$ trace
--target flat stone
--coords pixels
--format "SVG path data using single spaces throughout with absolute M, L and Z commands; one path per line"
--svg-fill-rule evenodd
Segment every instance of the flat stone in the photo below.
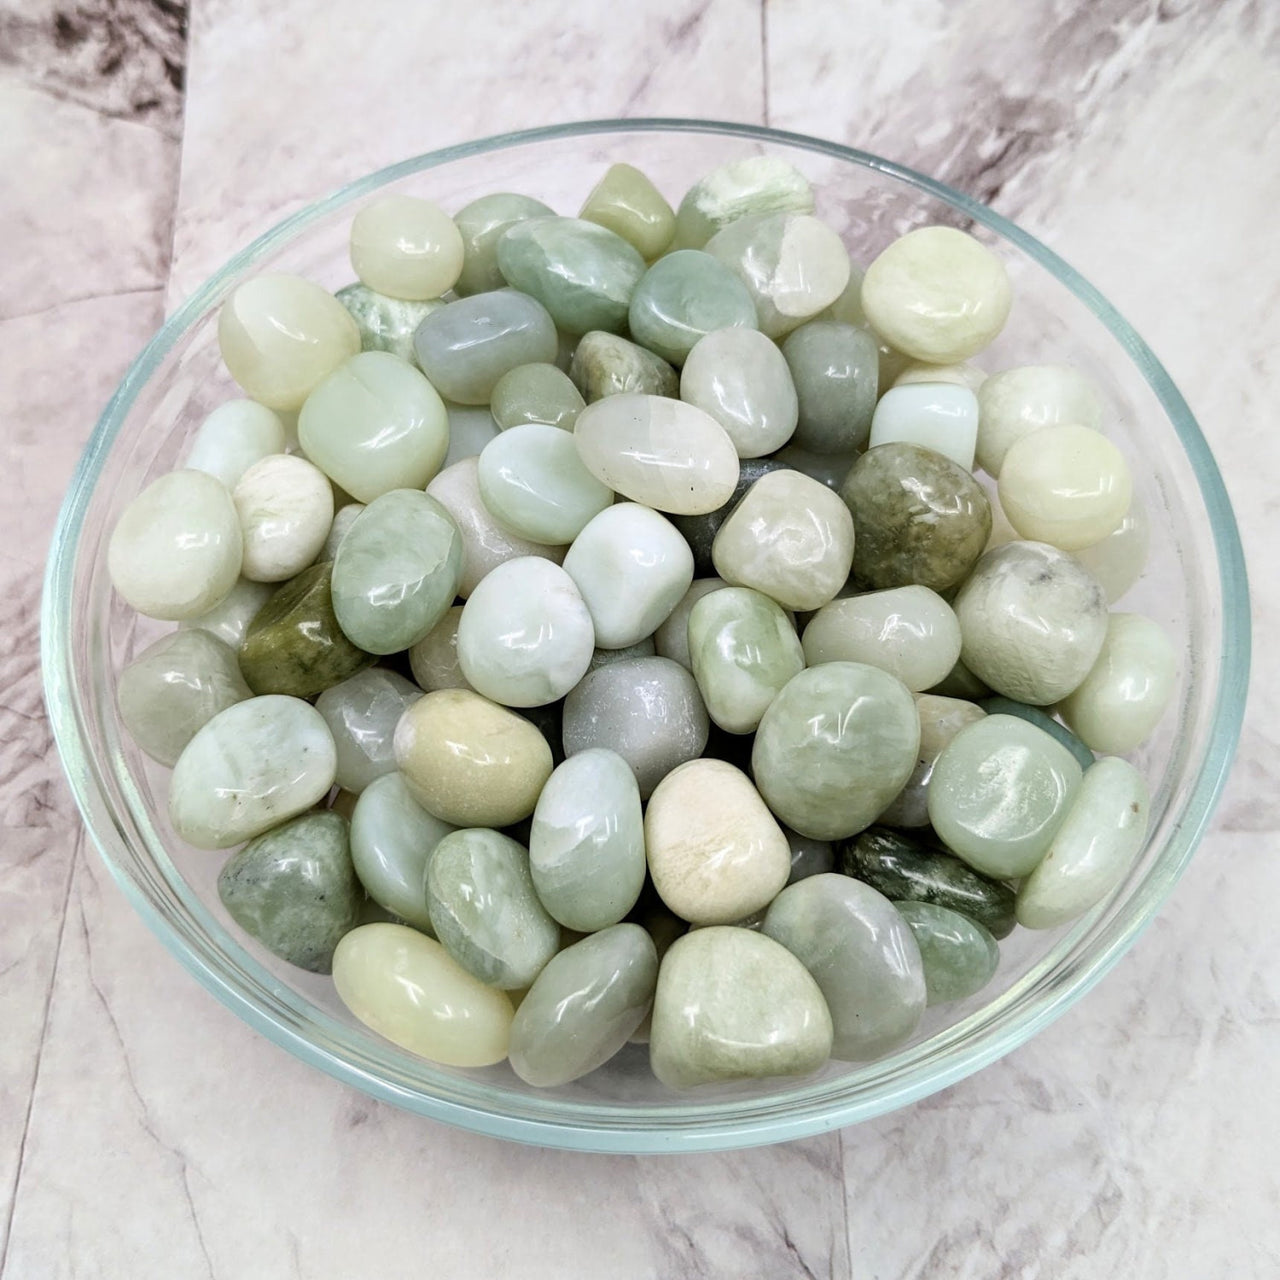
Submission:
M 824 454 L 842 454 L 866 448 L 876 405 L 879 370 L 879 354 L 875 338 L 864 328 L 818 318 L 800 326 L 787 336 L 781 348 L 793 381 L 798 402 L 798 423 L 792 440 L 801 448 Z
M 983 718 L 988 710 L 965 700 L 925 693 L 917 695 L 916 706 L 921 728 L 920 743 L 916 765 L 903 789 L 879 817 L 879 822 L 892 827 L 919 828 L 928 826 L 928 790 L 937 758 L 960 729 Z
M 641 394 L 675 398 L 679 393 L 679 375 L 665 360 L 635 343 L 610 332 L 593 331 L 584 335 L 575 347 L 569 368 L 569 376 L 588 404 L 611 396 Z
M 411 300 L 392 298 L 376 292 L 360 282 L 339 289 L 335 296 L 353 318 L 359 331 L 362 351 L 379 351 L 391 353 L 407 363 L 417 365 L 413 345 L 413 336 L 418 326 L 426 316 L 446 305 L 441 299 Z
M 497 424 L 503 431 L 527 423 L 544 423 L 571 432 L 585 401 L 569 375 L 552 363 L 533 363 L 519 366 L 503 375 L 493 389 L 490 409 Z
M 448 214 L 435 203 L 418 197 L 398 193 L 383 195 L 360 208 L 352 220 L 349 239 L 350 256 L 353 269 L 363 284 L 390 297 L 412 300 L 436 299 L 453 287 L 462 271 L 465 245 L 461 234 Z
M 1098 391 L 1084 375 L 1066 365 L 1029 365 L 1003 370 L 986 379 L 978 390 L 979 426 L 976 448 L 977 463 L 991 476 L 998 477 L 1008 450 L 1017 439 L 1041 427 L 1066 423 L 1098 428 L 1102 425 L 1103 407 Z
M 998 967 L 999 951 L 996 941 L 986 929 L 958 912 L 932 904 L 906 901 L 897 904 L 897 909 L 910 927 L 921 955 L 927 992 L 927 1002 L 930 1006 L 966 999 L 984 988 L 990 981 Z
M 668 248 L 675 231 L 675 213 L 645 173 L 626 163 L 614 163 L 588 195 L 579 214 L 580 218 L 603 226 L 620 236 L 635 248 L 647 262 L 656 259 Z
M 396 769 L 393 745 L 393 735 L 400 716 L 422 696 L 422 690 L 393 671 L 377 668 L 359 673 L 321 693 L 315 704 L 334 738 L 337 755 L 336 782 L 343 790 L 358 794 L 376 779 Z
M 194 435 L 185 466 L 214 476 L 230 491 L 248 468 L 263 458 L 286 451 L 287 441 L 283 422 L 274 411 L 252 400 L 233 399 L 219 406 L 209 414 Z
M 482 196 L 466 205 L 454 215 L 454 222 L 463 238 L 464 250 L 463 268 L 453 289 L 460 297 L 502 289 L 506 283 L 498 264 L 497 251 L 499 241 L 507 229 L 520 221 L 552 215 L 555 211 L 542 202 L 526 195 L 499 192 Z
M 240 524 L 243 543 L 242 574 L 250 580 L 266 582 L 283 582 L 297 575 L 314 562 L 326 540 L 334 515 L 333 489 L 325 473 L 301 456 L 280 454 L 265 458 L 249 467 L 236 484 L 232 496 Z
M 742 281 L 727 266 L 709 254 L 691 249 L 672 252 L 658 260 L 645 272 L 631 297 L 628 322 L 632 338 L 674 365 L 681 366 L 698 340 L 715 331 L 731 328 L 756 328 L 755 302 Z

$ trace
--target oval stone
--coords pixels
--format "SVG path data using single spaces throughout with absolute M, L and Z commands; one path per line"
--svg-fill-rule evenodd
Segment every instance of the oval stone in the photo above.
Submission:
M 281 454 L 265 458 L 251 466 L 238 481 L 232 495 L 240 524 L 243 543 L 242 575 L 254 581 L 282 582 L 296 575 L 313 563 L 325 543 L 334 516 L 333 489 L 325 474 L 303 457 Z
M 633 339 L 676 366 L 682 364 L 695 344 L 710 332 L 731 328 L 756 328 L 755 302 L 744 284 L 729 268 L 708 253 L 690 249 L 671 252 L 650 266 L 636 287 L 629 306 L 629 329 Z
M 575 346 L 568 373 L 587 403 L 618 395 L 633 394 L 655 395 L 673 398 L 678 395 L 679 379 L 675 371 L 665 360 L 633 342 L 614 334 L 596 330 L 585 334 Z
M 841 1061 L 863 1061 L 884 1055 L 908 1039 L 920 1021 L 926 1002 L 925 975 L 920 953 L 907 923 L 889 900 L 868 885 L 834 872 L 810 877 L 784 889 L 768 909 L 762 927 L 763 933 L 785 947 L 812 974 L 827 1004 L 833 1024 L 832 1056 Z
M 656 259 L 668 246 L 675 231 L 675 214 L 666 200 L 643 172 L 626 163 L 614 163 L 585 199 L 579 217 L 606 227 L 630 243 L 646 261 Z
M 915 382 L 905 385 L 895 385 L 880 400 L 873 415 L 869 443 L 872 448 L 889 443 L 911 443 L 946 456 L 966 470 L 972 470 L 978 425 L 978 403 L 975 395 L 968 387 L 950 382 Z
M 336 782 L 340 788 L 353 793 L 360 793 L 375 779 L 396 769 L 393 747 L 393 735 L 400 716 L 422 696 L 422 690 L 393 671 L 374 669 L 361 672 L 321 693 L 315 705 L 333 734 L 337 755 Z
M 772 702 L 761 722 L 752 751 L 752 771 L 763 797 L 780 820 L 803 835 L 829 840 L 847 837 L 871 824 L 902 788 L 916 765 L 920 728 L 913 697 L 898 679 L 865 664 L 835 662 L 808 669 L 795 676 Z
M 507 995 L 484 985 L 455 962 L 438 942 L 406 926 L 390 923 L 371 923 L 349 932 L 338 946 L 333 959 L 333 979 L 339 997 L 357 1019 L 400 1047 L 442 1065 L 479 1068 L 505 1060 L 514 1010 Z
M 502 289 L 505 283 L 497 258 L 498 242 L 508 228 L 523 220 L 553 215 L 555 211 L 539 200 L 520 194 L 498 192 L 482 196 L 463 207 L 454 217 L 454 222 L 463 238 L 464 258 L 462 271 L 454 287 L 456 294 L 463 296 Z
M 413 335 L 424 317 L 447 304 L 439 299 L 421 300 L 408 300 L 393 298 L 377 292 L 360 283 L 356 283 L 339 290 L 335 296 L 353 318 L 359 330 L 362 350 L 388 352 L 411 364 L 417 364 L 413 345 Z
M 235 398 L 221 405 L 210 413 L 195 433 L 185 464 L 188 469 L 206 472 L 222 482 L 231 491 L 239 479 L 250 466 L 268 456 L 285 452 L 287 444 L 283 423 L 274 411 L 252 400 Z
M 950 909 L 932 904 L 908 901 L 897 904 L 897 909 L 910 927 L 920 952 L 927 991 L 927 1002 L 929 1006 L 965 999 L 983 989 L 990 981 L 998 967 L 999 951 L 996 941 L 981 925 Z
M 424 691 L 454 688 L 464 689 L 470 687 L 460 668 L 457 652 L 457 634 L 463 606 L 452 606 L 428 634 L 409 649 L 408 654 L 413 678 Z
M 527 423 L 541 423 L 561 428 L 571 432 L 585 401 L 569 375 L 551 363 L 532 363 L 519 366 L 503 375 L 493 389 L 490 408 L 496 423 L 503 431 Z
M 310 808 L 329 792 L 335 778 L 336 756 L 333 739 L 322 717 L 308 704 L 296 698 L 270 695 L 241 701 L 216 715 L 194 735 L 176 762 L 170 782 L 168 813 L 178 837 L 199 848 L 218 849 L 241 843 Z
M 866 329 L 819 318 L 802 325 L 786 337 L 781 349 L 793 381 L 798 402 L 798 423 L 792 440 L 801 448 L 824 454 L 845 453 L 866 448 L 876 404 L 879 369 L 879 354 L 875 339 Z
M 1070 422 L 1095 429 L 1102 425 L 1103 408 L 1099 394 L 1091 382 L 1076 370 L 1064 365 L 1029 365 L 1004 370 L 986 379 L 978 390 L 979 424 L 976 451 L 977 463 L 991 476 L 998 477 L 1006 454 L 1015 441 L 1034 430 L 1047 426 Z
M 928 790 L 937 758 L 945 747 L 964 726 L 981 719 L 988 711 L 969 701 L 926 693 L 916 696 L 916 706 L 921 728 L 920 743 L 916 765 L 901 792 L 881 814 L 878 821 L 889 826 L 911 828 L 927 827 L 929 821 L 927 804 Z

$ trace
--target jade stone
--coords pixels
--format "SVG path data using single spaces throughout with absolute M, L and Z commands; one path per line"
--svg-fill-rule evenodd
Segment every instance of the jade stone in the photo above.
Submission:
M 702 248 L 715 233 L 728 224 L 744 218 L 775 212 L 813 213 L 814 205 L 813 191 L 807 179 L 792 165 L 779 157 L 753 156 L 719 166 L 691 187 L 682 200 L 676 218 L 674 248 Z
M 705 594 L 725 588 L 729 585 L 717 576 L 694 579 L 684 595 L 668 617 L 658 628 L 654 634 L 655 651 L 660 656 L 676 661 L 688 671 L 692 672 L 692 661 L 688 638 L 688 620 L 694 606 Z
M 590 748 L 609 748 L 622 756 L 635 774 L 642 798 L 647 799 L 664 776 L 679 765 L 700 756 L 708 743 L 709 718 L 694 678 L 684 667 L 664 657 L 633 659 L 604 666 L 586 676 L 564 701 L 563 746 L 568 758 Z
M 318 562 L 332 562 L 343 539 L 358 516 L 366 508 L 364 503 L 347 503 L 335 512 L 328 536 L 318 558 Z
M 432 930 L 425 886 L 426 865 L 439 842 L 456 828 L 426 812 L 412 797 L 403 777 L 396 771 L 376 778 L 359 794 L 351 819 L 350 842 L 353 867 L 369 897 L 395 916 L 426 933 Z
M 237 483 L 232 495 L 240 524 L 243 547 L 241 573 L 252 580 L 275 583 L 290 579 L 315 562 L 328 536 L 334 513 L 334 488 L 329 478 L 317 467 L 301 456 L 280 454 L 265 458 L 251 466 Z
M 792 438 L 797 446 L 823 454 L 840 454 L 866 448 L 876 405 L 878 381 L 878 349 L 874 337 L 865 329 L 820 318 L 801 325 L 786 337 L 781 349 L 791 375 L 798 400 L 798 424 Z
M 870 449 L 856 461 L 840 488 L 840 494 L 852 513 L 855 531 L 854 576 L 868 587 L 885 588 L 919 584 L 942 594 L 964 581 L 981 556 L 991 530 L 991 508 L 985 493 L 971 474 L 948 457 L 913 444 L 897 443 Z
M 686 357 L 680 376 L 680 398 L 706 411 L 725 428 L 741 459 L 759 458 L 782 447 L 793 437 L 799 414 L 797 394 L 787 362 L 775 343 L 753 327 L 720 329 L 700 338 Z
M 399 357 L 383 351 L 367 351 L 353 357 L 318 386 L 303 405 L 298 421 L 299 442 L 307 457 L 355 499 L 366 504 L 392 489 L 422 487 L 440 470 L 449 448 L 449 424 L 445 404 L 425 376 Z
M 983 989 L 993 977 L 999 962 L 999 949 L 995 939 L 984 927 L 956 911 L 933 904 L 905 901 L 897 904 L 897 909 L 910 928 L 921 956 L 929 1006 L 965 999 Z
M 791 865 L 787 885 L 814 875 L 835 871 L 835 850 L 831 842 L 812 839 L 784 827 L 783 831 L 791 852 Z
M 830 1012 L 833 1025 L 832 1057 L 842 1061 L 860 1061 L 882 1056 L 908 1039 L 920 1021 L 926 1002 L 925 971 L 911 930 L 892 902 L 868 885 L 835 873 L 812 876 L 782 890 L 765 914 L 762 931 L 797 957 L 817 982 Z
M 1137 491 L 1132 495 L 1128 512 L 1115 530 L 1105 538 L 1091 546 L 1074 552 L 1076 557 L 1101 585 L 1110 604 L 1115 604 L 1140 578 L 1148 557 L 1151 533 L 1149 515 Z
M 306 814 L 257 837 L 229 859 L 218 876 L 218 895 L 232 918 L 269 951 L 292 964 L 317 973 L 330 973 L 336 944 L 357 924 L 364 894 L 352 866 L 346 820 L 334 812 Z
M 593 671 L 602 666 L 639 657 L 653 657 L 657 652 L 654 637 L 646 637 L 635 644 L 619 649 L 596 648 L 593 653 L 588 670 Z
M 944 845 L 980 872 L 1003 880 L 1029 875 L 1046 853 L 1080 786 L 1081 767 L 1069 750 L 1051 735 L 1022 719 L 1004 715 L 991 715 L 962 729 L 938 757 L 929 790 L 928 807 L 931 824 Z
M 987 377 L 986 372 L 974 364 L 967 362 L 936 364 L 920 361 L 909 361 L 893 380 L 894 388 L 925 383 L 943 383 L 966 388 L 975 394 Z
M 510 227 L 498 242 L 498 264 L 508 284 L 540 301 L 563 332 L 582 335 L 592 330 L 619 332 L 625 327 L 632 294 L 645 271 L 644 259 L 630 243 L 605 227 L 579 219 L 554 216 L 528 220 Z
M 753 298 L 741 280 L 730 269 L 711 255 L 698 250 L 678 250 L 658 260 L 644 273 L 631 298 L 628 318 L 631 338 L 676 366 L 681 365 L 699 340 L 714 331 L 732 328 L 756 328 L 756 312 Z
M 416 363 L 413 345 L 413 336 L 418 326 L 426 316 L 446 305 L 441 299 L 419 300 L 395 299 L 379 293 L 360 283 L 354 283 L 338 291 L 335 296 L 353 318 L 359 330 L 362 351 L 379 351 L 388 352 L 411 364 Z M 500 279 L 496 287 L 502 287 Z
M 838 492 L 858 456 L 856 451 L 828 454 L 816 453 L 793 444 L 788 444 L 774 455 L 774 460 L 815 480 L 832 490 Z
M 613 750 L 598 748 L 578 752 L 558 766 L 544 788 L 534 812 L 529 845 L 531 872 L 540 901 L 555 920 L 567 927 L 587 934 L 621 921 L 636 903 L 645 880 L 646 864 L 641 800 L 636 778 L 627 762 Z
M 495 830 L 475 828 L 451 832 L 438 843 L 425 871 L 427 899 L 436 936 L 456 961 L 485 984 L 508 990 L 529 987 L 559 948 L 560 929 L 538 900 L 530 873 L 528 853 L 520 844 Z
M 461 405 L 445 402 L 450 434 L 449 447 L 441 471 L 447 470 L 462 460 L 478 456 L 489 442 L 498 435 L 500 430 L 487 405 L 475 406 Z
M 977 393 L 980 413 L 976 451 L 977 463 L 991 476 L 998 477 L 1007 451 L 1019 438 L 1042 427 L 1064 423 L 1074 423 L 1098 429 L 1103 422 L 1103 405 L 1097 390 L 1085 376 L 1066 365 L 1027 365 L 1004 370 L 986 379 Z
M 464 244 L 460 233 L 446 212 L 432 201 L 404 194 L 385 194 L 363 205 L 354 216 L 350 226 L 349 251 L 352 267 L 363 284 L 393 297 L 416 300 L 436 299 L 454 286 L 464 262 Z
M 993 690 L 971 672 L 961 659 L 956 662 L 951 671 L 945 678 L 927 692 L 940 696 L 975 701 L 991 696 Z
M 121 721 L 139 747 L 158 763 L 171 767 L 200 728 L 222 710 L 253 695 L 240 673 L 235 653 L 226 643 L 202 629 L 172 631 L 146 648 L 120 671 L 116 693 Z
M 499 428 L 504 430 L 527 423 L 545 423 L 571 432 L 585 401 L 569 375 L 552 363 L 532 363 L 519 366 L 503 375 L 494 386 L 490 404 L 490 410 Z
M 342 631 L 334 611 L 331 593 L 331 563 L 321 562 L 279 587 L 250 622 L 239 652 L 239 666 L 247 684 L 257 694 L 285 694 L 306 699 L 348 679 L 374 662 L 373 656 L 353 644 Z
M 322 717 L 306 702 L 286 696 L 269 695 L 241 701 L 216 715 L 197 732 L 174 765 L 169 794 L 169 816 L 178 837 L 201 849 L 227 848 L 254 837 L 317 804 L 332 787 L 337 766 L 333 739 Z
M 321 693 L 315 704 L 334 737 L 337 754 L 336 784 L 347 792 L 360 793 L 377 778 L 396 769 L 393 747 L 394 731 L 401 715 L 422 696 L 422 691 L 413 683 L 392 671 L 376 668 L 361 672 Z
M 450 607 L 431 631 L 407 651 L 413 678 L 424 691 L 453 688 L 470 688 L 460 669 L 457 653 L 457 633 L 463 606 Z
M 1094 753 L 1073 733 L 1044 709 L 997 695 L 983 700 L 980 707 L 987 714 L 999 714 L 1015 716 L 1035 725 L 1051 735 L 1070 751 L 1084 771 L 1089 769 L 1095 761 Z
M 731 587 L 704 596 L 691 610 L 688 622 L 688 636 L 693 672 L 711 719 L 724 730 L 741 734 L 754 732 L 778 692 L 805 667 L 805 656 L 795 629 L 780 606 L 768 597 L 748 588 Z
M 180 624 L 181 629 L 195 628 L 209 632 L 234 649 L 239 649 L 250 622 L 266 602 L 280 588 L 275 584 L 257 583 L 241 577 L 219 604 L 207 612 Z
M 1060 701 L 1082 684 L 1101 652 L 1108 630 L 1107 601 L 1100 586 L 1072 555 L 1042 543 L 1013 541 L 986 552 L 952 604 L 961 625 L 963 662 L 998 694 L 1034 705 L 1047 705 Z
M 416 490 L 398 489 L 376 498 L 355 521 L 339 548 L 332 570 L 333 610 L 346 636 L 369 653 L 387 654 L 406 649 L 429 633 L 454 601 L 462 576 L 462 537 L 447 509 L 432 497 Z
M 767 803 L 781 821 L 803 835 L 830 840 L 847 837 L 870 825 L 907 782 L 917 759 L 920 728 L 914 700 L 900 680 L 862 663 L 832 662 L 799 673 L 783 688 L 764 714 L 752 750 L 752 772 Z
M 616 924 L 576 943 L 554 956 L 536 979 L 518 1009 L 511 1028 L 510 1062 L 515 1073 L 528 1083 L 541 1087 L 560 1086 L 589 1073 L 615 1055 L 643 1022 L 651 1007 L 658 974 L 658 956 L 652 939 L 638 924 Z
M 651 261 L 667 250 L 675 230 L 675 215 L 670 205 L 646 175 L 631 165 L 617 162 L 611 166 L 586 198 L 579 215 L 583 219 L 608 228 L 632 245 L 646 261 Z
M 869 445 L 873 448 L 888 443 L 909 443 L 933 450 L 950 458 L 965 470 L 972 470 L 979 414 L 977 397 L 968 387 L 947 382 L 914 382 L 906 385 L 899 384 L 887 391 L 876 406 L 872 420 Z
M 497 250 L 499 240 L 508 228 L 521 221 L 553 215 L 555 211 L 542 202 L 524 195 L 508 193 L 492 193 L 472 201 L 455 214 L 454 222 L 463 238 L 464 256 L 462 271 L 454 286 L 455 293 L 464 296 L 502 289 L 506 283 L 498 265 Z
M 803 965 L 783 947 L 761 933 L 731 926 L 714 926 L 686 933 L 671 945 L 660 965 L 650 1033 L 650 1065 L 657 1079 L 668 1088 L 681 1090 L 712 1083 L 810 1074 L 827 1062 L 832 1046 L 832 1019 L 820 989 Z
M 212 411 L 197 430 L 187 457 L 186 468 L 205 472 L 220 480 L 229 491 L 248 468 L 265 457 L 286 452 L 287 443 L 283 423 L 274 411 L 251 400 L 233 398 Z
M 874 825 L 836 848 L 840 871 L 868 884 L 894 902 L 921 902 L 948 908 L 982 925 L 995 938 L 1003 938 L 1012 931 L 1015 921 L 1015 892 L 998 880 L 980 874 L 958 858 L 905 833 Z
M 569 368 L 569 376 L 588 404 L 607 397 L 626 394 L 644 394 L 675 398 L 679 392 L 679 378 L 675 370 L 662 358 L 626 339 L 604 331 L 593 331 L 584 335 L 575 347 Z
M 554 361 L 557 349 L 555 324 L 545 308 L 532 296 L 508 288 L 461 298 L 426 316 L 415 331 L 414 347 L 419 365 L 441 397 L 462 405 L 487 405 L 500 377 L 523 364 Z
M 694 556 L 695 572 L 700 576 L 710 576 L 715 574 L 712 551 L 716 535 L 734 508 L 756 481 L 770 472 L 787 469 L 784 464 L 769 458 L 754 458 L 741 461 L 739 465 L 739 478 L 729 499 L 717 510 L 700 515 L 672 517 L 672 522 L 686 540 Z
M 920 745 L 916 765 L 909 779 L 899 794 L 880 816 L 880 823 L 893 827 L 918 828 L 928 826 L 928 788 L 938 756 L 961 728 L 982 718 L 987 711 L 971 702 L 927 693 L 916 696 L 916 705 L 921 728 Z

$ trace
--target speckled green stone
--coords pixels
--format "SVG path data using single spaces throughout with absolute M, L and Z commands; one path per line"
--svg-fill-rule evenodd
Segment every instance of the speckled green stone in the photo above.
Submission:
M 952 855 L 900 832 L 873 826 L 837 846 L 838 866 L 845 874 L 864 881 L 895 902 L 913 901 L 933 904 L 960 913 L 982 925 L 994 938 L 1003 938 L 1012 931 L 1015 921 L 1015 894 L 1007 885 L 977 872 Z
M 999 962 L 999 947 L 989 931 L 960 913 L 938 905 L 909 901 L 897 903 L 897 909 L 911 928 L 923 963 L 928 1005 L 935 1005 L 967 998 L 984 988 L 994 975 Z
M 885 588 L 918 584 L 942 593 L 963 582 L 982 554 L 991 531 L 991 508 L 985 493 L 973 476 L 948 457 L 912 444 L 896 443 L 869 449 L 855 463 L 838 491 L 852 512 L 855 530 L 854 577 L 870 588 Z
M 679 380 L 675 370 L 664 360 L 627 339 L 602 331 L 594 331 L 584 335 L 575 348 L 569 370 L 569 376 L 588 404 L 612 395 L 636 393 L 675 398 L 679 392 Z
M 630 299 L 645 270 L 644 258 L 626 240 L 601 225 L 580 219 L 564 217 L 544 217 L 521 222 L 509 228 L 498 241 L 498 264 L 509 285 L 539 300 L 552 316 L 558 328 L 569 334 L 584 334 L 592 330 L 621 331 L 626 325 Z
M 980 705 L 987 714 L 1011 715 L 1025 720 L 1048 733 L 1069 750 L 1083 769 L 1087 770 L 1095 761 L 1094 753 L 1069 729 L 1058 721 L 1044 709 L 1001 696 L 993 696 L 983 700 Z
M 341 938 L 357 924 L 364 894 L 351 863 L 346 819 L 330 811 L 301 816 L 256 838 L 228 860 L 218 878 L 218 891 L 224 907 L 241 927 L 274 954 L 292 964 L 318 973 L 330 973 L 334 950 Z
M 709 333 L 726 328 L 756 328 L 755 304 L 745 284 L 725 265 L 707 253 L 689 249 L 667 254 L 647 270 L 632 296 L 629 311 L 629 327 L 633 339 L 677 366 L 682 364 L 696 342 Z
M 495 421 L 502 430 L 528 423 L 543 423 L 571 431 L 585 402 L 583 396 L 566 373 L 552 363 L 533 363 L 519 366 L 503 375 L 493 389 L 489 408 Z
M 354 283 L 338 291 L 335 295 L 355 321 L 360 333 L 362 351 L 386 351 L 416 365 L 413 347 L 413 335 L 418 325 L 427 315 L 446 304 L 438 299 L 422 301 L 395 299 L 376 292 L 364 284 Z
M 454 215 L 454 222 L 463 238 L 464 260 L 462 271 L 454 286 L 454 293 L 463 296 L 500 289 L 505 283 L 497 258 L 497 243 L 508 228 L 520 221 L 554 214 L 554 210 L 542 202 L 521 194 L 499 192 L 482 196 L 466 205 Z
M 311 698 L 373 664 L 374 657 L 351 642 L 341 629 L 333 608 L 331 589 L 332 564 L 324 562 L 311 567 L 279 588 L 251 620 L 239 653 L 240 668 L 247 684 L 257 694 L 279 693 L 304 698 Z
M 879 354 L 875 339 L 867 330 L 829 320 L 812 320 L 789 333 L 781 348 L 794 382 L 799 408 L 799 419 L 792 441 L 798 447 L 824 454 L 843 453 L 866 448 L 877 397 Z

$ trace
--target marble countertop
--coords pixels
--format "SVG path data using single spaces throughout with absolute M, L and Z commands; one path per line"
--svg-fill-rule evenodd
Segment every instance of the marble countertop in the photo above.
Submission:
M 1280 194 L 1280 7 L 1268 0 L 630 0 L 626 5 L 372 0 L 319 7 L 302 0 L 93 0 L 0 0 L 0 454 L 11 497 L 0 509 L 0 1270 L 2 1280 L 347 1277 L 724 1277 L 1040 1277 L 1208 1280 L 1280 1276 L 1280 1096 L 1273 1066 L 1280 1058 L 1280 844 L 1277 520 L 1280 266 L 1273 225 Z M 194 984 L 139 922 L 86 845 L 43 718 L 37 652 L 40 579 L 58 500 L 102 403 L 166 310 L 248 237 L 348 178 L 406 155 L 519 126 L 608 115 L 689 115 L 756 121 L 845 141 L 923 169 L 993 204 L 1047 241 L 1119 306 L 1174 373 L 1220 459 L 1250 555 L 1259 646 L 1248 722 L 1232 782 L 1194 864 L 1159 918 L 1097 991 L 1020 1051 L 923 1103 L 859 1127 L 776 1148 L 684 1158 L 599 1157 L 515 1147 L 432 1124 L 368 1100 L 274 1049 Z

